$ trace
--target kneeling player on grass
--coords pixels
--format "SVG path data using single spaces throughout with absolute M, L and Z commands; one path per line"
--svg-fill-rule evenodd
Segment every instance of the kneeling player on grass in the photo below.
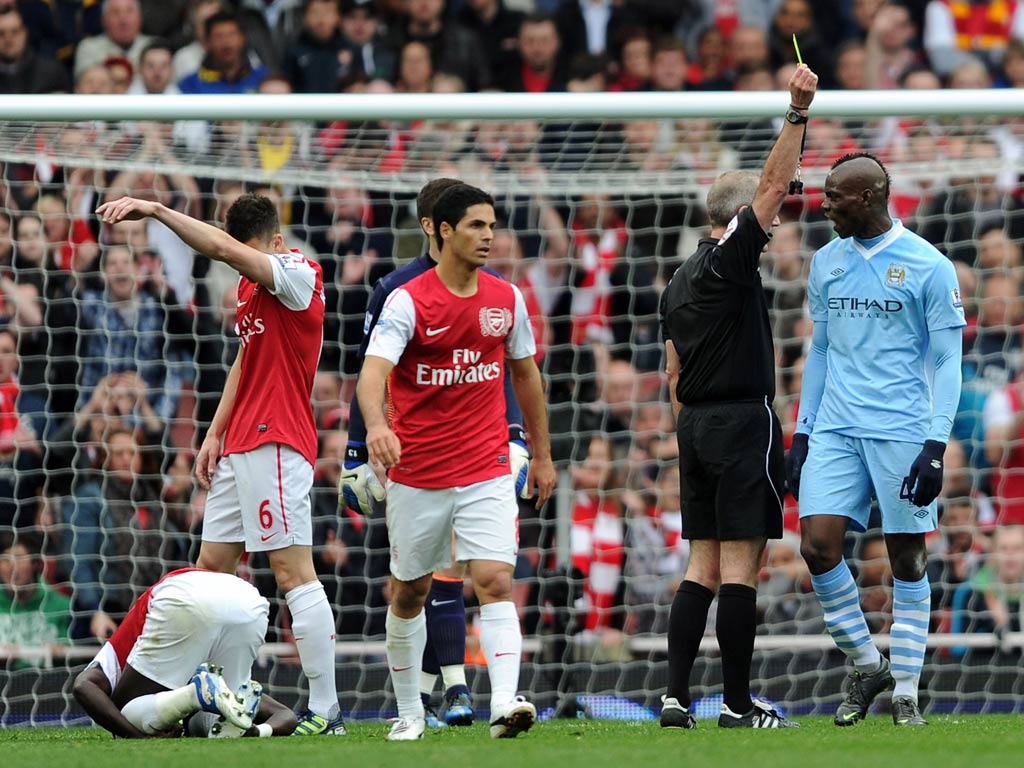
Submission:
M 75 680 L 72 693 L 89 716 L 116 737 L 131 738 L 166 735 L 176 732 L 181 721 L 202 712 L 207 713 L 206 730 L 214 723 L 214 735 L 290 735 L 298 722 L 290 710 L 262 693 L 260 684 L 249 679 L 252 664 L 264 640 L 268 619 L 268 603 L 253 586 L 234 576 L 196 569 L 182 569 L 165 576 L 138 599 L 116 632 Z

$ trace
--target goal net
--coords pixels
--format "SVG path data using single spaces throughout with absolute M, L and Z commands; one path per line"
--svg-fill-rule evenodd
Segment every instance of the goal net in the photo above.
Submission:
M 779 128 L 785 94 L 559 96 L 560 113 L 543 99 L 532 116 L 524 99 L 435 100 L 306 101 L 262 96 L 259 102 L 160 102 L 118 96 L 95 102 L 19 100 L 0 125 L 0 583 L 0 724 L 75 722 L 82 716 L 70 695 L 70 681 L 98 649 L 95 637 L 162 573 L 195 561 L 206 495 L 191 479 L 193 456 L 216 408 L 238 341 L 234 334 L 235 273 L 188 249 L 158 223 L 100 226 L 95 206 L 120 194 L 151 198 L 216 224 L 239 194 L 253 189 L 278 201 L 286 241 L 323 264 L 328 317 L 312 404 L 321 436 L 313 503 L 316 566 L 338 617 L 337 676 L 346 716 L 377 718 L 394 711 L 383 648 L 389 558 L 384 520 L 337 509 L 336 489 L 367 299 L 377 279 L 425 249 L 414 206 L 419 187 L 436 176 L 456 177 L 494 193 L 503 230 L 496 236 L 490 265 L 521 286 L 527 298 L 546 384 L 559 488 L 544 511 L 522 505 L 515 594 L 527 642 L 521 685 L 545 715 L 653 718 L 667 678 L 665 643 L 669 605 L 687 561 L 687 545 L 680 540 L 675 438 L 665 387 L 657 314 L 660 291 L 707 230 L 703 196 L 719 172 L 760 168 Z M 967 315 L 963 395 L 949 451 L 941 528 L 929 541 L 934 624 L 922 684 L 923 703 L 932 711 L 1018 711 L 1024 706 L 1020 627 L 1024 570 L 1024 480 L 1019 436 L 1006 428 L 1020 409 L 1020 289 L 1024 210 L 1019 196 L 1024 105 L 1015 94 L 914 93 L 897 105 L 855 94 L 821 94 L 808 129 L 802 167 L 804 194 L 788 198 L 761 269 L 777 343 L 779 415 L 788 439 L 794 427 L 803 357 L 811 329 L 804 303 L 809 258 L 833 233 L 820 211 L 823 175 L 844 152 L 870 151 L 886 162 L 893 177 L 891 211 L 955 260 Z M 846 664 L 828 637 L 798 549 L 797 506 L 786 500 L 787 536 L 768 547 L 762 576 L 752 690 L 795 714 L 832 712 L 838 701 Z M 256 675 L 276 698 L 296 706 L 306 695 L 286 611 L 264 556 L 246 559 L 241 570 L 272 602 L 271 627 Z M 886 647 L 893 589 L 883 541 L 877 528 L 846 542 L 872 631 Z M 716 713 L 721 684 L 712 610 L 708 637 L 693 676 L 699 716 Z M 470 590 L 468 673 L 479 707 L 486 708 L 487 676 L 476 648 L 473 599 Z M 1010 634 L 992 633 L 1008 616 Z

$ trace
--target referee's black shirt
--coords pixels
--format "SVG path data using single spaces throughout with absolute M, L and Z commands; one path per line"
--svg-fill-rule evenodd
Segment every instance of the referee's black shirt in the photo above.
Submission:
M 762 228 L 750 206 L 733 219 L 721 240 L 701 239 L 695 252 L 676 272 L 661 297 L 660 314 L 663 339 L 672 342 L 680 358 L 680 370 L 676 394 L 679 402 L 686 405 L 747 400 L 773 400 L 775 396 L 775 373 L 773 343 L 766 300 L 758 269 L 759 258 L 770 237 Z

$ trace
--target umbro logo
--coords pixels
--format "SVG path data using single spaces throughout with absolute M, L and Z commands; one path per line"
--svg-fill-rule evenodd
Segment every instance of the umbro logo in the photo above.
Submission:
M 931 467 L 938 470 L 938 469 L 942 469 L 942 465 L 941 461 L 937 459 L 933 459 L 931 462 Z
M 431 337 L 435 336 L 449 329 L 451 326 L 440 327 L 442 328 L 433 329 L 428 327 L 426 330 L 426 336 Z
M 831 276 L 837 277 L 842 274 L 843 274 L 845 270 L 841 267 L 836 269 L 830 272 Z

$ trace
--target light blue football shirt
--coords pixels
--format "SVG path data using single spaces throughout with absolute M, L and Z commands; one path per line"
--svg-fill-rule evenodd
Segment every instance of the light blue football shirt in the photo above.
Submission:
M 925 240 L 906 229 L 896 219 L 889 232 L 866 242 L 852 237 L 834 240 L 819 250 L 812 260 L 808 290 L 810 315 L 815 322 L 827 322 L 828 345 L 825 387 L 813 426 L 814 431 L 833 431 L 853 437 L 914 442 L 925 441 L 932 413 L 930 371 L 926 370 L 930 332 L 967 325 L 953 263 Z

